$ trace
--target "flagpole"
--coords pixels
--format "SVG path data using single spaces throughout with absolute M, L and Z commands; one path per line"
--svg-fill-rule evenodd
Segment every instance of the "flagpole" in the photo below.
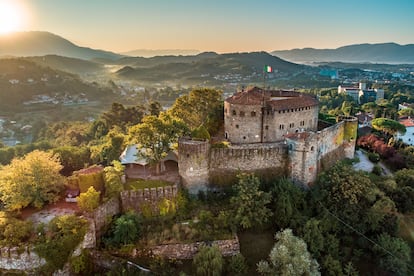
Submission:
M 265 97 L 265 93 L 266 85 L 265 87 L 266 73 L 267 69 L 266 64 L 263 68 L 263 82 L 262 99 L 261 116 L 261 128 L 260 143 L 263 143 L 264 137 L 264 121 L 265 103 L 264 99 Z

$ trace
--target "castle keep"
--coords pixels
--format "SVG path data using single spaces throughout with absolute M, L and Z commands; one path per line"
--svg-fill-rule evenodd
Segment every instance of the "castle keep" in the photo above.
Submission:
M 222 184 L 242 171 L 252 172 L 267 177 L 285 176 L 291 179 L 296 183 L 308 186 L 314 182 L 318 173 L 330 166 L 340 159 L 354 157 L 355 142 L 357 130 L 357 119 L 352 117 L 339 117 L 337 123 L 332 125 L 318 121 L 318 101 L 313 96 L 293 91 L 284 91 L 278 90 L 266 91 L 259 88 L 253 88 L 249 90 L 238 92 L 224 101 L 224 118 L 225 138 L 231 145 L 225 148 L 218 148 L 213 146 L 207 141 L 200 141 L 188 139 L 180 139 L 178 150 L 178 161 L 179 173 L 185 186 L 193 193 L 204 190 L 208 187 Z

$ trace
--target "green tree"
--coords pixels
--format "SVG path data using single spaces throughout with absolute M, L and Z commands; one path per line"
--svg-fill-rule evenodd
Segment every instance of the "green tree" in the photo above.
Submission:
M 79 170 L 86 167 L 92 163 L 90 157 L 91 153 L 89 148 L 85 146 L 86 147 L 65 146 L 53 148 L 53 152 L 58 155 L 62 165 L 63 165 L 63 169 L 61 171 L 62 175 L 68 176 L 72 174 L 72 172 Z
M 96 141 L 91 146 L 91 159 L 96 163 L 104 163 L 109 166 L 113 160 L 118 160 L 121 154 L 125 147 L 126 138 L 122 131 L 119 127 L 115 126 L 100 140 Z
M 292 234 L 292 229 L 286 229 L 279 232 L 275 235 L 276 242 L 269 255 L 269 261 L 260 261 L 257 265 L 257 271 L 263 275 L 281 275 L 286 276 L 293 275 L 291 276 L 302 275 L 320 275 L 318 262 L 313 259 L 307 249 L 306 243 L 301 239 Z
M 303 232 L 303 238 L 313 256 L 317 258 L 320 256 L 320 252 L 323 250 L 324 246 L 324 241 L 325 239 L 324 234 L 321 228 L 320 221 L 314 218 L 311 218 L 311 219 L 307 221 L 304 227 Z
M 100 192 L 96 191 L 94 187 L 92 186 L 91 185 L 85 193 L 81 193 L 77 199 L 77 203 L 79 207 L 79 209 L 85 212 L 91 212 L 99 206 L 100 198 Z
M 193 261 L 193 266 L 196 272 L 196 275 L 209 276 L 220 276 L 223 270 L 224 262 L 221 252 L 217 246 L 201 246 L 198 253 L 194 256 Z
M 273 183 L 272 187 L 270 188 L 272 195 L 272 208 L 274 211 L 275 221 L 277 225 L 283 228 L 292 227 L 296 221 L 298 221 L 303 214 L 304 205 L 305 203 L 304 196 L 304 192 L 296 185 L 286 178 L 282 178 L 277 181 Z
M 244 256 L 240 253 L 233 256 L 228 260 L 227 269 L 228 275 L 232 275 L 236 276 L 241 275 L 246 275 L 247 273 L 248 267 L 246 263 Z
M 413 116 L 414 116 L 414 109 L 412 108 L 404 108 L 406 109 L 402 109 L 398 111 L 398 115 L 401 116 L 408 116 L 406 117 L 411 116 L 409 117 Z
M 137 240 L 140 236 L 142 231 L 141 228 L 142 221 L 140 216 L 133 212 L 128 212 L 116 219 L 114 224 L 113 237 L 113 242 L 118 245 L 122 244 L 124 245 L 129 244 Z
M 378 245 L 375 245 L 373 249 L 376 254 L 376 259 L 379 266 L 383 269 L 395 275 L 408 275 L 410 262 L 411 262 L 411 251 L 409 245 L 403 240 L 399 238 L 392 237 L 387 234 L 381 234 L 377 241 Z
M 104 113 L 101 117 L 103 121 L 105 121 L 107 128 L 110 129 L 117 126 L 123 130 L 130 126 L 140 123 L 145 113 L 145 109 L 142 105 L 138 106 L 126 107 L 124 105 L 115 102 L 112 105 L 110 110 Z
M 108 166 L 104 168 L 104 175 L 105 193 L 105 197 L 109 199 L 110 198 L 114 197 L 119 196 L 119 193 L 124 190 L 124 187 L 122 182 L 121 181 L 121 177 L 123 174 L 124 170 L 124 166 L 118 161 L 113 161 L 112 164 L 114 166 Z
M 56 202 L 59 198 L 59 194 L 62 190 L 66 181 L 59 173 L 62 167 L 57 156 L 50 153 L 36 150 L 26 155 L 24 158 L 16 158 L 12 160 L 11 164 L 0 168 L 0 200 L 4 203 L 6 208 L 10 210 L 18 210 L 30 205 L 40 209 L 46 203 Z
M 146 158 L 152 164 L 156 165 L 157 175 L 160 171 L 160 161 L 166 156 L 168 152 L 172 150 L 173 146 L 178 140 L 187 130 L 186 126 L 181 121 L 176 119 L 165 113 L 161 113 L 159 117 L 151 115 L 143 118 L 142 123 L 131 127 L 129 130 L 130 143 L 134 143 L 137 144 L 139 149 L 144 149 L 139 151 L 140 157 Z
M 367 215 L 370 209 L 380 197 L 381 192 L 365 173 L 360 171 L 356 171 L 349 165 L 341 164 L 337 164 L 329 170 L 321 174 L 318 179 L 317 184 L 312 191 L 313 200 L 315 205 L 328 210 L 333 214 L 339 217 L 363 232 L 368 230 L 371 226 L 369 220 L 367 220 Z M 350 231 L 347 228 L 342 228 L 342 230 Z
M 405 126 L 398 122 L 394 120 L 386 118 L 375 118 L 377 119 L 373 119 L 371 123 L 373 128 L 379 131 L 381 131 L 389 135 L 393 136 L 398 132 L 403 134 L 407 131 L 406 130 Z
M 235 213 L 234 216 L 235 220 L 242 228 L 247 229 L 256 226 L 261 226 L 269 221 L 271 214 L 270 209 L 266 207 L 271 201 L 271 194 L 260 190 L 260 185 L 259 178 L 252 174 L 243 173 L 238 175 L 238 183 L 233 186 L 235 196 L 231 197 L 230 201 L 233 207 Z
M 218 129 L 218 122 L 222 120 L 223 112 L 223 108 L 222 91 L 211 89 L 194 89 L 189 94 L 177 98 L 173 106 L 168 112 L 173 116 L 181 120 L 192 130 L 202 125 L 206 126 L 209 133 L 212 133 Z

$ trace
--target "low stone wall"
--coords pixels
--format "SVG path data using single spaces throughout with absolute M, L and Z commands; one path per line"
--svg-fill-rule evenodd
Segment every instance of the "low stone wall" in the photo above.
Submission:
M 6 247 L 0 248 L 0 269 L 10 270 L 31 271 L 36 269 L 46 264 L 46 261 L 35 253 L 32 247 L 25 246 L 23 249 L 14 247 L 12 248 L 8 248 Z
M 176 197 L 178 190 L 177 185 L 172 185 L 170 186 L 160 187 L 148 189 L 148 188 L 137 190 L 122 191 L 120 195 L 121 199 L 121 206 L 123 211 L 132 210 L 141 213 L 143 207 L 151 206 L 153 211 L 158 211 L 158 205 L 161 200 L 165 198 L 170 200 Z
M 220 240 L 209 242 L 199 242 L 188 244 L 172 244 L 155 246 L 150 249 L 154 255 L 163 257 L 169 259 L 192 259 L 198 252 L 200 247 L 204 245 L 217 245 L 221 252 L 223 256 L 232 256 L 240 253 L 240 245 L 237 236 L 235 239 L 227 240 Z
M 120 203 L 118 198 L 113 198 L 106 202 L 107 203 L 102 204 L 93 212 L 92 217 L 93 220 L 95 224 L 96 240 L 100 237 L 105 226 L 107 226 L 110 221 L 109 219 L 116 215 L 120 214 Z

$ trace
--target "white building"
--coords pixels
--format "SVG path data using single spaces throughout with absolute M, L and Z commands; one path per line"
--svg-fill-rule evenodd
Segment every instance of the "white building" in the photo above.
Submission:
M 344 93 L 353 98 L 356 102 L 360 103 L 361 96 L 362 97 L 366 97 L 367 98 L 371 97 L 375 97 L 375 101 L 380 101 L 378 100 L 384 99 L 384 90 L 382 89 L 378 89 L 366 88 L 366 83 L 359 83 L 358 87 L 354 86 L 343 86 L 339 85 L 338 88 L 338 94 Z
M 399 133 L 397 135 L 397 139 L 401 139 L 404 143 L 409 145 L 414 146 L 414 120 L 409 117 L 398 121 L 406 127 L 406 131 L 404 135 L 403 135 Z

